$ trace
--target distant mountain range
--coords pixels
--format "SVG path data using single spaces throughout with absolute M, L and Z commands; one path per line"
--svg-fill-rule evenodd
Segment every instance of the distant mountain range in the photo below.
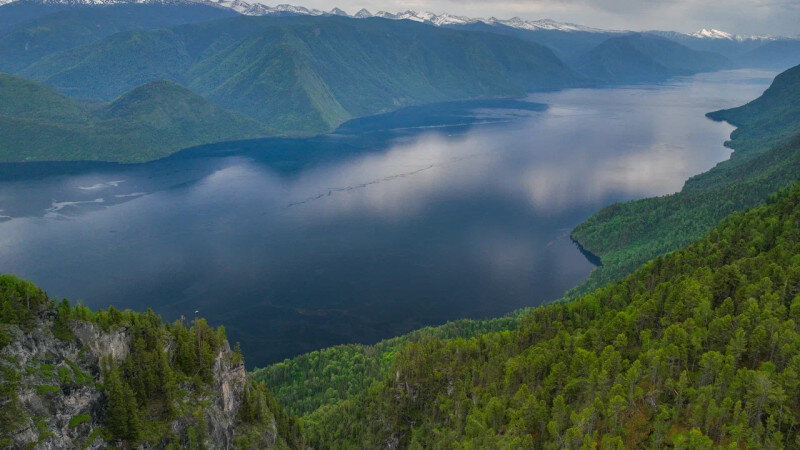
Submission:
M 674 76 L 689 75 L 694 73 L 711 71 L 728 67 L 732 64 L 721 55 L 709 52 L 692 50 L 677 43 L 661 37 L 645 34 L 626 34 L 608 39 L 581 57 L 574 66 L 580 73 L 591 79 L 612 82 L 634 83 L 644 80 L 659 80 Z
M 79 101 L 113 102 L 142 86 L 164 81 L 181 88 L 225 112 L 253 122 L 243 129 L 236 120 L 228 133 L 215 133 L 232 138 L 269 134 L 301 136 L 331 131 L 348 119 L 390 111 L 404 106 L 443 101 L 518 96 L 536 90 L 662 81 L 667 78 L 736 67 L 784 68 L 800 62 L 800 40 L 764 36 L 742 37 L 711 29 L 691 34 L 655 31 L 641 33 L 599 29 L 548 20 L 482 19 L 408 11 L 401 13 L 359 11 L 353 16 L 338 8 L 325 12 L 288 5 L 269 6 L 238 1 L 146 0 L 19 0 L 0 5 L 0 71 L 26 78 Z M 102 151 L 64 152 L 45 151 L 0 149 L 5 161 L 55 158 L 81 159 L 144 160 L 174 151 L 176 144 L 213 142 L 209 135 L 205 139 L 183 139 L 135 154 L 121 153 L 115 158 Z M 185 101 L 178 89 L 158 91 L 161 96 L 177 95 L 178 104 Z M 16 89 L 19 85 L 7 82 L 5 89 Z M 14 97 L 18 92 L 7 92 L 0 94 Z
M 630 32 L 623 30 L 613 30 L 589 27 L 572 23 L 554 21 L 550 19 L 528 20 L 516 17 L 510 19 L 486 18 L 474 18 L 444 13 L 438 14 L 427 11 L 408 10 L 394 13 L 381 10 L 373 14 L 368 9 L 362 9 L 352 15 L 337 7 L 327 11 L 286 4 L 271 6 L 262 3 L 237 0 L 33 0 L 37 3 L 49 5 L 88 6 L 128 4 L 194 4 L 211 5 L 232 10 L 243 15 L 259 16 L 270 15 L 299 15 L 322 16 L 331 15 L 362 19 L 374 17 L 397 20 L 408 20 L 440 26 L 466 25 L 480 23 L 491 25 L 501 25 L 531 31 L 539 31 L 543 30 L 573 32 L 620 33 Z M 748 35 L 738 35 L 711 28 L 705 28 L 693 33 L 681 33 L 685 36 L 706 39 L 717 39 L 741 41 L 761 41 L 785 39 L 779 36 L 763 35 L 758 36 Z M 0 6 L 13 3 L 26 3 L 32 0 L 0 0 Z
M 238 16 L 162 28 L 159 22 L 175 4 L 121 5 L 65 10 L 12 26 L 0 33 L 0 71 L 13 73 L 76 99 L 115 103 L 141 86 L 165 80 L 220 108 L 213 114 L 232 113 L 259 125 L 244 127 L 241 121 L 221 120 L 215 123 L 223 127 L 213 134 L 198 133 L 194 139 L 172 141 L 168 144 L 142 145 L 138 153 L 121 150 L 115 155 L 110 143 L 85 145 L 82 153 L 57 148 L 57 137 L 37 139 L 35 145 L 23 147 L 24 138 L 15 132 L 0 148 L 3 160 L 89 159 L 135 161 L 157 158 L 188 145 L 267 135 L 311 135 L 330 131 L 348 119 L 390 111 L 407 105 L 464 99 L 521 96 L 530 91 L 585 85 L 589 82 L 566 65 L 548 47 L 499 35 L 433 27 L 408 21 L 362 20 L 334 16 L 316 17 L 299 15 L 254 17 Z M 9 98 L 40 95 L 13 82 L 0 87 Z M 47 131 L 46 122 L 26 122 L 25 132 L 30 135 L 54 136 Z M 178 89 L 158 91 L 164 104 L 170 95 L 177 95 L 176 103 L 185 103 Z M 0 111 L 6 120 L 30 119 L 8 111 Z M 100 133 L 95 129 L 78 131 L 85 136 Z M 144 116 L 132 115 L 131 124 L 138 124 Z M 209 8 L 193 4 L 190 8 Z
M 11 27 L 4 31 L 0 28 L 0 70 L 13 73 L 23 69 L 29 65 L 45 56 L 98 40 L 122 31 L 157 29 L 236 16 L 235 12 L 210 6 L 192 3 L 193 4 L 154 4 L 150 5 L 128 4 L 119 4 L 112 7 L 70 8 L 43 15 Z M 13 5 L 6 5 L 1 11 Z

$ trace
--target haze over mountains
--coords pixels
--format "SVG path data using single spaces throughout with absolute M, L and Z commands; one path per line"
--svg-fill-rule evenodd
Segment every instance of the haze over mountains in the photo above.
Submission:
M 256 123 L 265 135 L 304 135 L 329 132 L 348 119 L 389 111 L 406 105 L 479 98 L 519 96 L 535 90 L 662 81 L 670 77 L 738 67 L 784 68 L 800 59 L 800 41 L 766 36 L 745 37 L 708 29 L 694 34 L 603 30 L 547 20 L 479 19 L 410 11 L 398 13 L 360 11 L 352 16 L 339 9 L 326 12 L 287 5 L 271 6 L 243 2 L 46 0 L 20 0 L 0 6 L 0 71 L 37 81 L 61 93 L 82 100 L 109 102 L 143 84 L 164 80 L 182 86 L 206 100 Z M 70 152 L 49 156 L 47 151 L 27 152 L 24 157 L 9 148 L 4 150 L 4 160 L 60 158 L 69 153 L 71 159 L 144 160 L 161 154 L 112 156 L 112 151 Z M 252 136 L 233 124 L 231 132 L 219 136 Z M 193 143 L 212 142 L 194 139 Z

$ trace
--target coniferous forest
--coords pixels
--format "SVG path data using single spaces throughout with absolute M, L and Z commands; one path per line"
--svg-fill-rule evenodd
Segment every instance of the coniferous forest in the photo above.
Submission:
M 773 194 L 766 205 L 728 218 L 704 238 L 682 250 L 651 261 L 626 278 L 569 303 L 546 306 L 531 311 L 515 329 L 459 339 L 424 339 L 410 344 L 397 353 L 390 375 L 344 403 L 318 410 L 303 421 L 307 439 L 316 446 L 343 439 L 352 447 L 368 447 L 393 440 L 414 448 L 504 448 L 508 447 L 569 448 L 598 445 L 607 448 L 653 447 L 708 448 L 714 446 L 776 448 L 800 446 L 797 372 L 800 358 L 800 185 Z

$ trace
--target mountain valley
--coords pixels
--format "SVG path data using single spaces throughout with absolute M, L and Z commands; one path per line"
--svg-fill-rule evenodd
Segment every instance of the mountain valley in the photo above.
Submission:
M 342 9 L 224 0 L 0 0 L 0 446 L 4 448 L 298 448 L 800 448 L 800 37 L 730 33 L 717 23 L 695 32 L 644 29 L 665 22 L 625 22 L 637 31 L 586 26 L 543 18 L 485 18 L 369 7 L 352 14 Z M 498 17 L 515 10 L 497 4 Z

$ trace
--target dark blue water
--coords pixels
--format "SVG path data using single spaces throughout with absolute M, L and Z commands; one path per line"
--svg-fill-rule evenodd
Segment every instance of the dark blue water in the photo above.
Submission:
M 706 111 L 738 105 L 758 95 L 767 86 L 770 74 L 739 71 L 694 77 L 659 86 L 592 90 L 585 89 L 533 95 L 526 101 L 481 101 L 420 107 L 346 123 L 337 133 L 308 139 L 268 139 L 192 148 L 164 160 L 138 165 L 92 163 L 0 165 L 0 269 L 33 280 L 55 296 L 82 299 L 89 307 L 152 308 L 169 319 L 198 314 L 226 327 L 230 338 L 241 343 L 250 365 L 262 365 L 292 355 L 340 343 L 369 343 L 423 326 L 463 317 L 490 317 L 553 300 L 586 277 L 593 266 L 569 240 L 569 230 L 599 208 L 611 202 L 679 191 L 684 180 L 729 156 L 722 144 L 732 127 L 704 119 Z

